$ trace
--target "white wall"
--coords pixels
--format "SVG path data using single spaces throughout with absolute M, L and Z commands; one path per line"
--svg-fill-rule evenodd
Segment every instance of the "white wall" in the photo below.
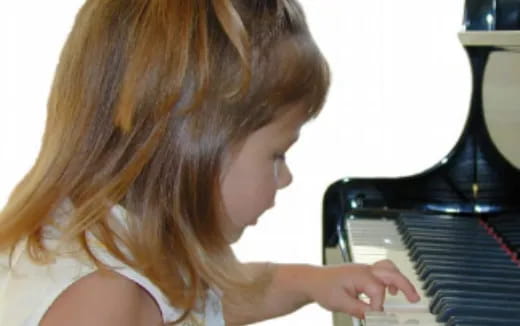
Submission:
M 442 0 L 438 1 L 396 0 L 391 1 L 301 0 L 316 40 L 332 66 L 333 82 L 327 104 L 321 116 L 303 129 L 301 140 L 287 156 L 295 178 L 293 185 L 279 194 L 276 207 L 265 214 L 256 227 L 247 231 L 235 248 L 239 257 L 245 260 L 269 260 L 279 262 L 302 262 L 319 264 L 321 260 L 321 200 L 326 187 L 335 180 L 347 176 L 397 176 L 417 173 L 431 166 L 450 150 L 461 131 L 469 104 L 470 90 L 469 64 L 456 36 L 461 24 L 463 0 Z M 0 3 L 0 38 L 2 42 L 0 55 L 0 206 L 4 204 L 10 190 L 31 165 L 37 153 L 44 124 L 46 102 L 58 55 L 82 0 L 29 1 Z M 266 322 L 261 325 L 331 325 L 331 315 L 312 304 L 289 316 Z

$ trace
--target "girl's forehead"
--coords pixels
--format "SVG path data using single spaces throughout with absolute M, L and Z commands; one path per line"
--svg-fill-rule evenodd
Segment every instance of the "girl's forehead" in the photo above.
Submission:
M 303 110 L 294 109 L 285 113 L 252 134 L 250 138 L 256 138 L 257 141 L 262 142 L 262 141 L 269 142 L 275 141 L 290 142 L 294 142 L 298 138 L 301 127 L 306 121 L 304 113 L 302 113 Z
M 303 104 L 299 103 L 287 105 L 283 114 L 275 118 L 271 123 L 273 125 L 279 128 L 284 129 L 292 129 L 299 128 L 306 122 L 308 118 L 306 114 L 306 109 Z

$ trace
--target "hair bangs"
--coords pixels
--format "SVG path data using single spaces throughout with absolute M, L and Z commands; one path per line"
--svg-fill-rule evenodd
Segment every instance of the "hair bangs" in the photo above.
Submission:
M 302 104 L 303 109 L 306 110 L 305 115 L 307 120 L 314 118 L 319 114 L 325 102 L 330 82 L 330 73 L 328 65 L 325 59 L 318 48 L 315 44 L 310 35 L 300 35 L 295 37 L 294 36 L 279 43 L 269 55 L 266 61 L 271 63 L 266 69 L 260 65 L 260 67 L 265 71 L 261 73 L 264 77 L 262 82 L 266 88 L 264 94 L 270 107 L 275 108 L 291 104 L 298 103 Z

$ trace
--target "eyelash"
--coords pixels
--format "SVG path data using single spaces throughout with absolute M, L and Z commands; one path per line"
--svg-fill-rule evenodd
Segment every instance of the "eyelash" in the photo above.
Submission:
M 276 160 L 280 160 L 285 161 L 285 153 L 277 153 L 272 157 Z

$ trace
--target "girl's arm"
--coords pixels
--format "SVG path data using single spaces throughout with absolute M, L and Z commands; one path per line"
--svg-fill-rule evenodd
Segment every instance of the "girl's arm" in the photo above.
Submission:
M 367 310 L 381 310 L 387 287 L 393 295 L 400 289 L 410 301 L 414 302 L 420 300 L 413 286 L 398 270 L 392 262 L 385 260 L 372 265 L 350 264 L 322 267 L 307 265 L 254 263 L 246 264 L 246 268 L 252 268 L 255 272 L 270 273 L 272 279 L 267 288 L 264 296 L 252 302 L 243 302 L 242 304 L 233 306 L 227 303 L 224 295 L 224 312 L 227 325 L 243 325 L 287 314 L 311 302 L 316 302 L 328 310 L 342 312 L 362 318 Z M 360 293 L 365 293 L 371 298 L 370 304 L 366 304 L 357 298 Z

